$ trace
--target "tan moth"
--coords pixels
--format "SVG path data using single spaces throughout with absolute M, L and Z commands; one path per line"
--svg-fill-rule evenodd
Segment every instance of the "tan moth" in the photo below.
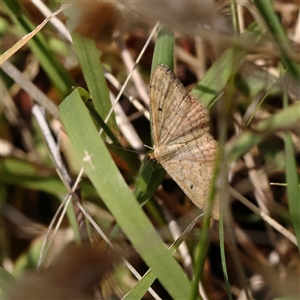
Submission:
M 209 132 L 209 112 L 199 100 L 195 97 L 191 96 L 169 68 L 163 65 L 159 65 L 153 72 L 150 83 L 150 105 L 152 128 L 152 136 L 154 144 L 154 151 L 150 154 L 150 158 L 157 160 L 181 188 L 194 204 L 200 208 L 205 210 L 214 170 L 217 148 L 217 142 Z M 219 219 L 219 206 L 218 199 L 216 199 L 212 215 L 214 219 Z

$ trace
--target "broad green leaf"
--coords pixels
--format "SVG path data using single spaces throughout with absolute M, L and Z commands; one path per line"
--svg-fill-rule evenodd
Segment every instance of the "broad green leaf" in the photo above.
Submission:
M 93 122 L 79 94 L 77 88 L 63 102 L 60 106 L 61 117 L 67 133 L 79 158 L 82 162 L 86 173 L 95 187 L 107 207 L 115 218 L 117 222 L 147 264 L 153 271 L 162 284 L 174 299 L 184 299 L 188 297 L 189 289 L 189 282 L 179 265 L 168 251 L 146 216 L 121 175 L 110 155 L 104 143 L 100 138 Z

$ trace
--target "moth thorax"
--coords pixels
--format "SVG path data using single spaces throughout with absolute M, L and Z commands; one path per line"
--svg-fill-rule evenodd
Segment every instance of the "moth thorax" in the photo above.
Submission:
M 173 145 L 165 146 L 166 145 L 162 146 L 155 147 L 154 151 L 152 154 L 153 158 L 155 158 L 158 162 L 162 162 L 165 160 L 169 160 L 175 156 L 178 152 L 178 145 Z

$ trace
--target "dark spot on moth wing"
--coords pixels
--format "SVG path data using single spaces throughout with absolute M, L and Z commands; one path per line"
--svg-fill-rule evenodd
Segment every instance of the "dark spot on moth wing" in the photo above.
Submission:
M 193 189 L 194 185 L 193 187 L 193 184 L 191 184 L 190 189 Z
M 163 109 L 159 107 L 158 110 L 159 111 L 161 112 L 162 110 Z

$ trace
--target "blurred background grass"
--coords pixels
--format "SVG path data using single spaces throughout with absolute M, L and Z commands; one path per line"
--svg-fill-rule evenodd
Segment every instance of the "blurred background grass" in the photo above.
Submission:
M 266 299 L 275 298 L 290 299 L 299 297 L 299 247 L 300 231 L 299 158 L 300 143 L 299 60 L 300 26 L 298 1 L 260 1 L 237 3 L 233 1 L 159 3 L 142 3 L 74 2 L 57 16 L 61 22 L 48 24 L 33 37 L 28 35 L 23 47 L 18 47 L 22 37 L 37 27 L 50 12 L 61 7 L 57 1 L 40 2 L 2 1 L 1 6 L 1 158 L 1 256 L 2 292 L 21 299 L 39 299 L 43 293 L 54 299 L 64 298 L 73 299 L 76 293 L 83 299 L 118 299 L 124 297 L 135 299 L 198 297 L 198 274 L 201 278 L 200 297 L 211 299 Z M 143 145 L 151 145 L 148 106 L 148 85 L 152 66 L 163 62 L 173 68 L 179 79 L 211 109 L 211 133 L 220 144 L 219 176 L 216 183 L 220 191 L 224 221 L 204 224 L 201 218 L 189 233 L 182 236 L 184 242 L 175 254 L 176 262 L 168 259 L 155 234 L 149 220 L 166 245 L 170 246 L 200 212 L 162 170 L 154 170 L 150 162 L 144 168 L 141 155 L 147 152 Z M 98 144 L 91 128 L 89 113 L 73 100 L 74 86 L 82 87 L 78 94 L 88 108 L 96 127 L 105 131 L 101 136 L 111 155 L 110 163 L 119 167 L 112 173 L 101 168 L 101 156 L 108 163 L 107 157 L 101 152 L 87 158 L 84 173 L 76 190 L 72 188 L 83 164 L 77 148 L 93 150 Z M 154 270 L 138 283 L 115 255 L 106 256 L 110 246 L 122 252 L 142 276 L 149 266 Z M 126 184 L 134 191 L 138 202 L 145 203 L 141 212 L 135 209 L 137 220 L 130 216 L 134 206 L 127 205 Z M 71 99 L 67 113 L 73 125 L 64 129 L 59 119 L 57 105 Z M 49 148 L 49 139 L 32 109 L 34 102 L 41 106 L 41 118 L 47 121 L 54 144 Z M 158 34 L 150 35 L 157 21 L 169 27 Z M 92 160 L 99 156 L 99 166 L 94 182 Z M 24 275 L 38 268 L 44 270 L 37 277 Z M 69 243 L 78 244 L 85 251 L 70 250 Z M 199 246 L 198 241 L 203 235 L 205 227 L 209 237 Z M 168 262 L 174 273 L 170 271 L 158 268 Z M 122 92 L 121 87 L 129 73 L 130 80 Z M 9 291 L 9 283 L 16 280 L 13 291 Z M 107 118 L 112 106 L 117 98 L 113 113 Z M 188 281 L 195 283 L 191 293 Z M 62 280 L 58 280 L 57 272 L 62 272 Z M 38 290 L 31 291 L 32 281 Z M 144 292 L 152 285 L 154 291 Z M 132 70 L 138 58 L 136 72 Z M 92 280 L 87 279 L 86 273 L 91 274 Z M 81 130 L 82 138 L 75 135 Z M 62 161 L 55 155 L 61 153 Z M 100 229 L 109 239 L 104 239 Z M 120 194 L 115 197 L 114 188 Z M 68 256 L 77 258 L 68 261 Z M 80 106 L 82 112 L 75 113 Z

